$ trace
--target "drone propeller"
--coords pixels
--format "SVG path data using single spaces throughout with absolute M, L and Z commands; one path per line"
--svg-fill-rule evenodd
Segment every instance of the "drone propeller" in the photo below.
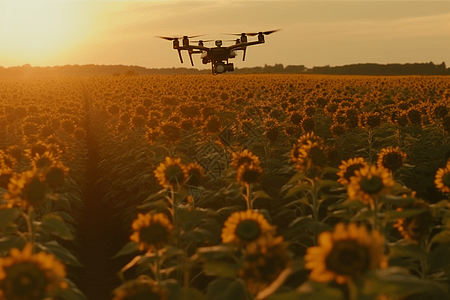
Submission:
M 231 33 L 225 33 L 225 35 L 233 35 L 240 36 L 244 35 L 251 36 L 255 36 L 259 34 L 260 33 L 265 34 L 263 35 L 268 35 L 278 31 L 280 31 L 280 29 L 276 29 L 278 30 L 272 30 L 263 32 L 253 33 L 235 33 L 229 34 Z
M 175 40 L 182 39 L 185 37 L 189 39 L 192 38 L 198 37 L 203 35 L 203 34 L 201 35 L 188 36 L 176 37 L 169 37 L 157 36 L 157 37 L 167 40 L 171 41 Z
M 190 41 L 190 42 L 195 43 L 203 42 L 204 43 L 213 41 L 215 40 L 198 40 L 194 41 Z

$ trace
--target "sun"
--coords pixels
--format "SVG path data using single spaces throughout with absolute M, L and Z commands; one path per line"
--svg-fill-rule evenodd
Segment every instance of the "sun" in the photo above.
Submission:
M 58 56 L 64 51 L 70 48 L 79 36 L 80 29 L 84 28 L 82 20 L 77 20 L 77 12 L 69 2 L 63 1 L 19 0 L 11 1 L 0 1 L 0 40 L 3 49 L 0 50 L 0 54 L 5 58 L 11 61 L 26 61 L 33 64 L 37 63 L 41 63 L 52 57 Z M 8 64 L 9 62 L 2 61 L 0 64 Z

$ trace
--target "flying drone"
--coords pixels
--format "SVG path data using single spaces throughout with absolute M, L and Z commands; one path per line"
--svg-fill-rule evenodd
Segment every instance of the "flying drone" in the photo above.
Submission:
M 233 63 L 229 63 L 229 59 L 235 58 L 237 55 L 236 51 L 243 50 L 243 61 L 245 61 L 246 51 L 247 47 L 250 46 L 265 43 L 264 35 L 268 35 L 280 30 L 273 30 L 269 31 L 252 33 L 228 34 L 229 35 L 236 35 L 240 37 L 234 40 L 225 40 L 228 41 L 234 41 L 235 44 L 228 46 L 222 46 L 222 40 L 215 40 L 215 47 L 205 47 L 203 44 L 214 40 L 206 40 L 190 41 L 191 38 L 195 38 L 202 35 L 175 37 L 158 37 L 166 40 L 173 41 L 173 49 L 177 50 L 181 63 L 183 63 L 181 52 L 183 50 L 189 51 L 188 52 L 191 64 L 193 66 L 192 54 L 201 54 L 202 63 L 207 64 L 211 62 L 212 66 L 212 74 L 215 75 L 224 73 L 234 71 L 234 67 Z M 258 40 L 249 42 L 247 37 L 251 37 L 253 36 L 257 36 Z M 190 42 L 197 43 L 197 45 L 190 45 Z

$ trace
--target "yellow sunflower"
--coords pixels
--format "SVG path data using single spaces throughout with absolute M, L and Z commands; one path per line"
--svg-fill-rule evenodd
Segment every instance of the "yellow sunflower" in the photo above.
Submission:
M 9 168 L 3 167 L 4 168 L 0 168 L 0 187 L 6 189 L 8 188 L 8 185 L 10 180 L 13 176 L 14 172 Z
M 151 279 L 144 276 L 140 276 L 139 278 L 127 281 L 113 291 L 113 300 L 136 300 L 140 299 L 157 300 L 168 300 L 168 295 L 166 290 Z
M 203 168 L 196 162 L 195 162 L 188 164 L 186 167 L 188 174 L 188 178 L 185 185 L 197 187 L 201 186 L 202 182 L 202 180 L 205 176 Z
M 66 275 L 65 266 L 51 254 L 40 252 L 36 254 L 32 254 L 33 244 L 27 243 L 22 251 L 16 248 L 11 249 L 9 257 L 0 258 L 0 299 L 15 300 L 35 300 L 46 299 L 54 292 L 59 289 L 64 289 L 68 287 L 67 282 L 63 280 Z
M 263 172 L 262 168 L 258 165 L 250 164 L 246 163 L 244 164 L 243 164 L 238 168 L 236 177 L 237 181 L 243 185 L 255 184 L 256 183 L 260 182 Z
M 347 226 L 342 223 L 340 223 L 335 226 L 334 232 L 324 232 L 319 235 L 318 240 L 318 246 L 308 248 L 305 257 L 305 268 L 312 270 L 309 276 L 311 280 L 319 282 L 328 282 L 334 280 L 339 284 L 343 284 L 349 280 L 362 276 L 369 270 L 380 268 L 386 268 L 388 260 L 383 251 L 384 247 L 384 238 L 378 231 L 374 230 L 369 234 L 364 226 L 358 227 L 356 224 L 352 223 Z
M 57 163 L 57 158 L 51 152 L 47 151 L 42 154 L 36 153 L 36 155 L 32 158 L 31 162 L 31 166 L 35 169 L 45 169 Z
M 26 207 L 30 206 L 37 207 L 45 203 L 47 194 L 47 190 L 42 173 L 32 170 L 34 171 L 28 171 L 16 174 L 10 178 L 8 185 L 8 193 L 3 194 L 3 198 L 7 201 L 12 203 L 17 206 Z
M 327 162 L 327 158 L 323 149 L 320 143 L 316 142 L 312 142 L 308 139 L 307 144 L 303 144 L 298 150 L 297 162 L 294 167 L 300 171 L 309 170 L 313 168 L 317 169 L 321 169 L 326 166 Z
M 230 165 L 234 168 L 237 169 L 242 165 L 245 163 L 251 164 L 259 166 L 260 162 L 259 158 L 250 151 L 246 149 L 240 152 L 236 152 L 232 153 L 232 157 Z
M 262 214 L 252 210 L 245 210 L 247 211 L 234 212 L 225 222 L 222 231 L 222 239 L 223 243 L 234 243 L 243 246 L 256 241 L 263 239 L 266 234 L 272 234 L 275 232 L 275 228 L 269 224 Z
M 395 184 L 389 172 L 385 169 L 374 166 L 367 166 L 355 171 L 355 176 L 350 178 L 350 183 L 348 186 L 348 195 L 351 200 L 359 200 L 365 204 L 372 204 L 375 199 L 382 195 L 388 194 L 391 188 Z
M 148 213 L 144 215 L 139 213 L 138 218 L 133 221 L 132 225 L 133 233 L 130 237 L 130 240 L 139 244 L 139 250 L 146 250 L 149 252 L 156 250 L 162 249 L 169 240 L 173 226 L 172 224 L 164 213 L 158 213 L 154 214 Z
M 360 169 L 368 166 L 367 162 L 361 157 L 355 157 L 357 158 L 352 158 L 346 161 L 342 161 L 342 163 L 339 167 L 339 171 L 337 174 L 339 177 L 338 182 L 343 185 L 348 185 L 350 182 L 350 178 L 355 175 L 355 171 L 360 170 Z
M 444 168 L 439 168 L 436 174 L 434 183 L 435 183 L 436 188 L 440 190 L 443 193 L 450 193 L 450 164 L 448 161 L 447 164 Z
M 177 186 L 178 187 L 186 181 L 188 177 L 188 171 L 185 165 L 181 163 L 181 158 L 174 158 L 166 157 L 164 162 L 160 164 L 154 172 L 155 176 L 158 180 L 159 184 L 165 188 L 173 187 Z
M 317 143 L 318 146 L 323 147 L 323 139 L 320 137 L 314 134 L 314 132 L 308 132 L 300 137 L 297 142 L 300 147 L 304 145 L 312 144 L 313 143 Z
M 416 199 L 414 202 L 404 207 L 399 207 L 395 210 L 402 211 L 406 209 L 426 209 L 421 214 L 406 218 L 401 218 L 397 219 L 393 226 L 400 232 L 404 239 L 417 243 L 422 237 L 426 237 L 430 232 L 431 227 L 434 222 L 434 217 L 432 212 L 428 203 L 420 199 Z
M 288 244 L 283 242 L 283 237 L 278 237 L 276 238 L 270 238 L 264 247 L 259 247 L 258 243 L 252 243 L 246 249 L 242 267 L 238 272 L 238 275 L 245 283 L 249 292 L 255 295 L 269 286 L 274 281 L 278 278 L 282 271 L 290 267 L 292 261 L 288 251 Z
M 53 165 L 46 169 L 44 174 L 45 178 L 45 184 L 50 188 L 55 189 L 53 188 L 58 188 L 64 186 L 65 182 L 65 178 L 69 172 L 69 168 L 66 167 L 59 161 Z
M 378 168 L 385 168 L 392 172 L 394 172 L 404 165 L 404 162 L 406 158 L 406 153 L 403 152 L 399 150 L 399 147 L 390 147 L 386 148 L 382 148 L 378 156 L 377 164 Z

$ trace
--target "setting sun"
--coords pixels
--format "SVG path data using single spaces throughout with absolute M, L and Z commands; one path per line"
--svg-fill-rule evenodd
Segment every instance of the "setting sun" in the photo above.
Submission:
M 67 2 L 47 1 L 4 1 L 0 3 L 0 39 L 2 46 L 0 49 L 0 54 L 6 53 L 15 60 L 21 59 L 25 62 L 40 63 L 44 64 L 51 59 L 53 61 L 63 55 L 72 47 L 81 40 L 81 34 L 86 28 L 83 22 L 77 19 L 78 10 L 74 6 Z

